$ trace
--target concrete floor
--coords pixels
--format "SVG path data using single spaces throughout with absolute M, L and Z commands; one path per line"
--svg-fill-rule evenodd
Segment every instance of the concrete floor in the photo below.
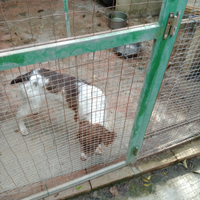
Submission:
M 142 178 L 146 177 L 147 178 L 150 174 L 150 173 L 146 174 L 121 182 L 117 184 L 113 184 L 99 190 L 92 191 L 88 194 L 83 195 L 70 199 L 73 200 L 102 200 L 106 199 L 107 200 L 111 199 L 120 200 L 181 200 L 200 200 L 200 173 L 200 156 L 193 159 L 188 161 L 187 162 L 188 170 L 180 163 L 173 165 L 163 169 L 151 172 L 151 177 L 150 182 L 148 183 L 144 182 Z M 115 187 L 118 193 L 118 196 L 113 196 L 110 192 L 110 187 Z M 142 184 L 150 184 L 149 186 L 145 186 Z M 194 174 L 192 171 L 199 172 Z

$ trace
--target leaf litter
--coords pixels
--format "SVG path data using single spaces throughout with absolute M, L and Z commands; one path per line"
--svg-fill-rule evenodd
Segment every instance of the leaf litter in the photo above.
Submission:
M 111 187 L 109 191 L 110 191 L 110 193 L 114 196 L 118 196 L 118 192 L 115 186 L 114 186 L 112 187 Z

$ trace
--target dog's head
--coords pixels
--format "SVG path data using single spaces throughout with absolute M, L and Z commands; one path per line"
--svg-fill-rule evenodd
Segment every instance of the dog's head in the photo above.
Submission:
M 103 142 L 105 146 L 107 146 L 113 142 L 117 134 L 108 130 L 103 126 L 99 124 L 92 124 L 88 121 L 82 121 L 80 122 L 79 123 L 79 128 L 78 137 L 80 142 L 82 146 L 82 151 L 83 149 L 84 153 L 91 157 L 94 153 L 97 147 Z

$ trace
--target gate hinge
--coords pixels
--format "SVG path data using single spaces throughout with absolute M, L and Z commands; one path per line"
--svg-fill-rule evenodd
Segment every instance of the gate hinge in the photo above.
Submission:
M 169 34 L 172 38 L 175 34 L 177 29 L 177 27 L 181 13 L 181 11 L 180 11 L 176 14 L 178 15 L 174 15 L 174 13 L 170 13 L 169 16 L 165 31 L 163 38 L 163 39 L 167 39 L 167 38 Z

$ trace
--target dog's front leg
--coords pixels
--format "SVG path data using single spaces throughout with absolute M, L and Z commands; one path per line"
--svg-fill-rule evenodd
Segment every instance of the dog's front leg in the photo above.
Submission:
M 84 153 L 84 149 L 83 148 L 85 147 L 81 146 L 81 153 L 80 157 L 82 161 L 86 161 L 88 159 L 88 155 L 87 157 L 86 153 Z
M 27 135 L 29 134 L 28 130 L 25 125 L 24 122 L 24 118 L 31 114 L 31 110 L 29 106 L 27 105 L 23 106 L 21 106 L 18 111 L 16 117 L 19 125 L 19 129 L 20 129 L 22 135 Z

